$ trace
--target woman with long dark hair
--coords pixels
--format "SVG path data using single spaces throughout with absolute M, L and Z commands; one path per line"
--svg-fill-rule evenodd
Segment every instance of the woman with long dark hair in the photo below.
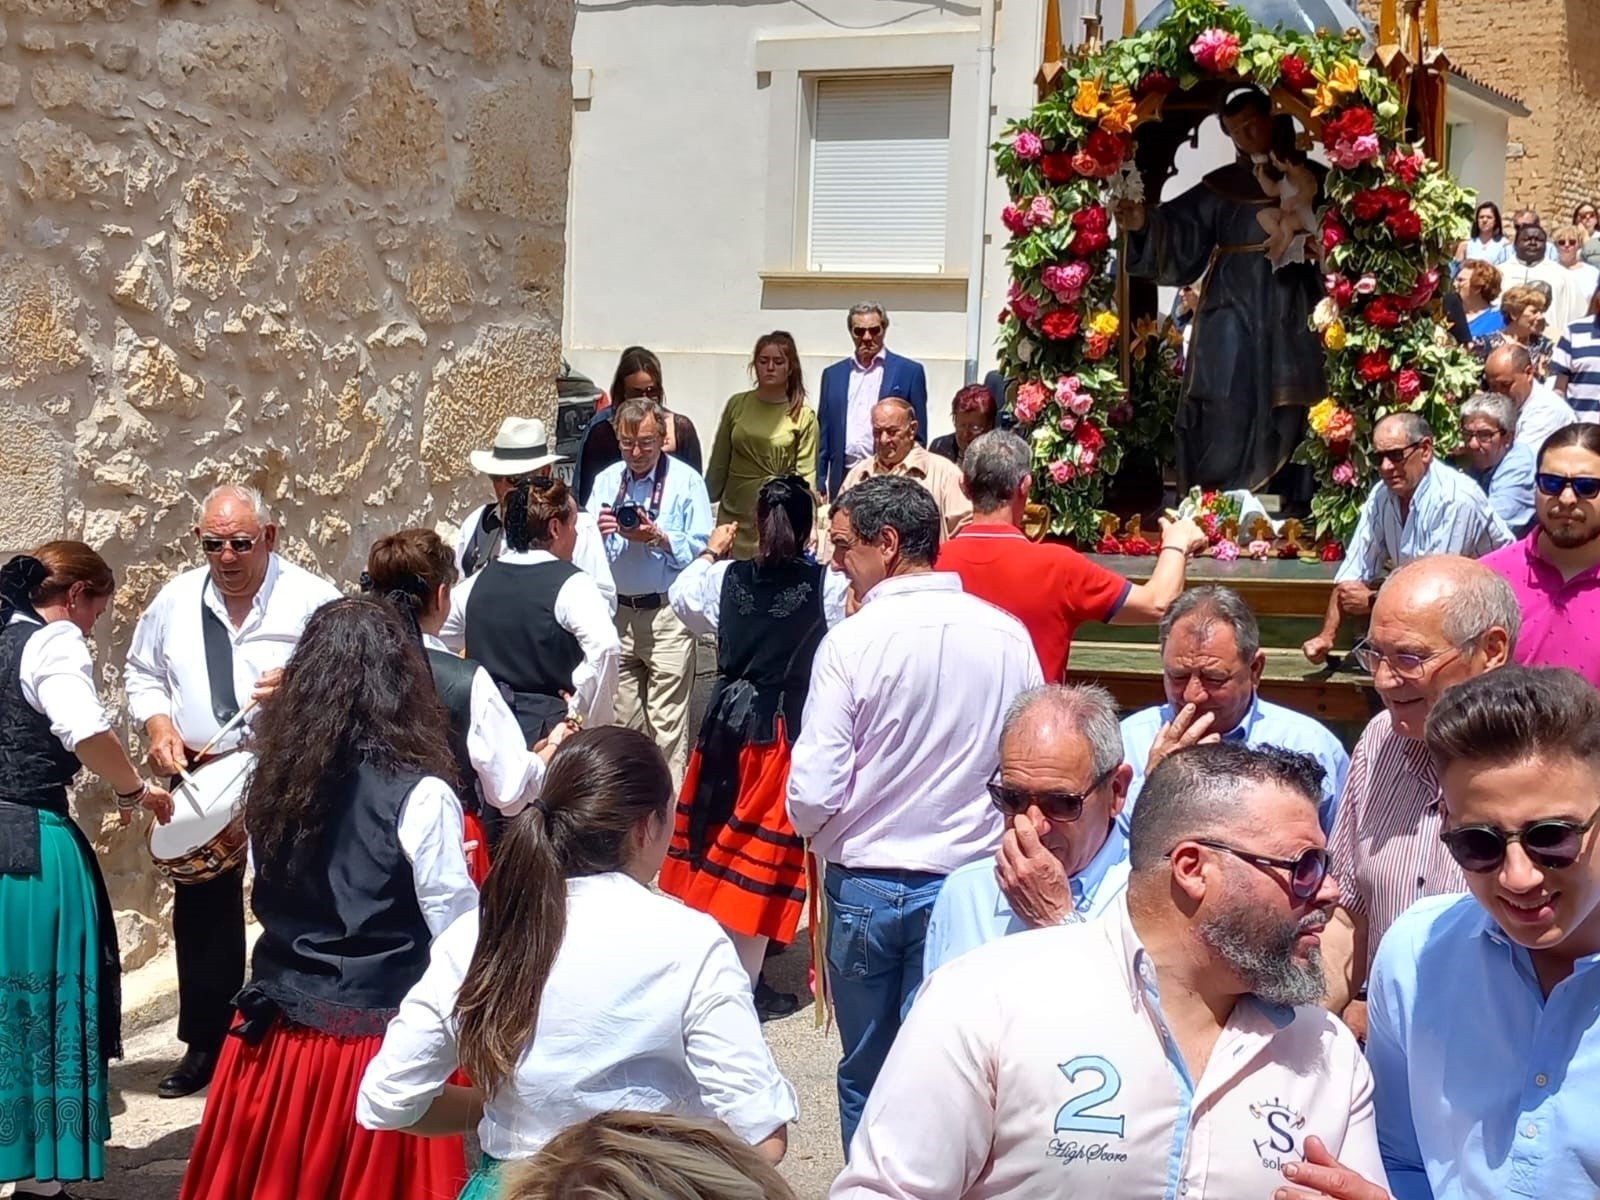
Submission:
M 243 812 L 256 869 L 251 905 L 262 928 L 245 988 L 236 1000 L 240 1017 L 223 1050 L 180 1193 L 182 1200 L 442 1200 L 457 1190 L 466 1171 L 460 1139 L 427 1142 L 361 1129 L 354 1121 L 355 1090 L 401 1000 L 427 967 L 430 941 L 478 901 L 462 852 L 462 806 L 446 780 L 456 771 L 447 740 L 448 720 L 437 698 L 420 645 L 391 606 L 371 598 L 333 601 L 312 615 L 276 691 L 255 721 L 256 765 L 246 789 Z
M 474 882 L 480 884 L 488 870 L 488 844 L 496 840 L 504 817 L 513 816 L 539 794 L 549 756 L 571 726 L 561 721 L 537 751 L 530 751 L 516 719 L 489 673 L 474 660 L 451 653 L 438 636 L 449 612 L 451 590 L 458 578 L 454 553 L 434 531 L 419 528 L 403 530 L 380 539 L 371 548 L 362 581 L 364 590 L 386 597 L 416 631 L 423 646 L 438 697 L 448 715 L 450 745 L 456 763 L 458 791 L 465 807 L 467 858 Z
M 68 813 L 68 789 L 85 766 L 115 789 L 122 826 L 143 806 L 164 823 L 172 816 L 172 798 L 165 790 L 144 780 L 112 730 L 97 694 L 87 636 L 110 603 L 115 585 L 112 571 L 96 551 L 79 541 L 53 541 L 10 560 L 0 571 L 0 999 L 0 1181 L 14 1182 L 17 1197 L 61 1195 L 60 1182 L 102 1179 L 109 1128 L 107 1061 L 121 1055 L 120 965 L 115 924 L 93 848 Z
M 749 367 L 757 384 L 755 389 L 735 394 L 725 404 L 705 477 L 710 500 L 720 503 L 717 519 L 720 524 L 736 524 L 738 529 L 731 553 L 739 559 L 752 558 L 758 550 L 756 504 L 758 491 L 770 479 L 785 476 L 802 477 L 814 491 L 819 429 L 817 414 L 806 405 L 806 393 L 799 353 L 791 335 L 781 330 L 758 337 Z
M 1454 259 L 1459 263 L 1472 259 L 1482 261 L 1497 267 L 1513 258 L 1513 246 L 1504 238 L 1502 213 L 1494 202 L 1482 201 L 1476 209 L 1472 236 L 1458 246 Z
M 778 1071 L 760 1032 L 746 977 L 728 941 L 712 920 L 650 890 L 671 832 L 672 779 L 658 747 L 643 733 L 615 726 L 581 731 L 564 742 L 550 764 L 542 797 L 511 822 L 484 888 L 482 904 L 439 937 L 427 972 L 406 997 L 361 1085 L 356 1117 L 367 1128 L 441 1136 L 476 1126 L 486 1161 L 461 1196 L 484 1200 L 494 1195 L 501 1163 L 531 1157 L 565 1128 L 617 1107 L 717 1118 L 776 1162 L 797 1109 L 793 1090 Z M 476 1087 L 448 1083 L 458 1064 Z
M 622 352 L 611 384 L 610 406 L 593 417 L 579 446 L 576 467 L 576 492 L 579 505 L 586 506 L 595 479 L 604 468 L 621 460 L 621 450 L 613 421 L 617 409 L 629 399 L 650 399 L 666 409 L 667 403 L 661 361 L 655 353 L 642 346 L 629 346 Z M 697 473 L 702 472 L 702 448 L 692 421 L 681 413 L 673 413 L 663 432 L 663 451 L 685 463 Z
M 811 490 L 805 479 L 786 477 L 767 482 L 758 496 L 759 555 L 749 562 L 718 561 L 733 543 L 733 529 L 723 525 L 713 532 L 708 548 L 674 583 L 668 597 L 676 614 L 695 634 L 718 634 L 718 675 L 685 777 L 661 889 L 716 918 L 730 935 L 766 1016 L 783 1015 L 799 1005 L 797 998 L 777 995 L 759 981 L 768 941 L 792 942 L 805 898 L 805 851 L 786 814 L 785 795 L 793 739 L 798 735 L 815 652 L 831 621 L 842 617 L 846 577 L 808 559 L 803 552 L 814 520 Z
M 504 691 L 528 745 L 537 744 L 565 721 L 602 725 L 612 720 L 620 647 L 611 608 L 592 578 L 571 562 L 577 539 L 577 509 L 568 486 L 555 479 L 522 480 L 504 496 L 505 552 L 453 591 L 449 612 L 438 633 L 449 650 L 465 650 Z

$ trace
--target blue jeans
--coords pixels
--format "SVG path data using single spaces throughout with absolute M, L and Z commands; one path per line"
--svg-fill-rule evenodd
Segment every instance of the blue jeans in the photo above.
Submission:
M 852 870 L 829 862 L 823 883 L 828 907 L 826 962 L 843 1049 L 837 1076 L 841 1128 L 846 1156 L 869 1094 L 922 979 L 924 942 L 933 906 L 946 877 L 930 873 L 882 869 Z

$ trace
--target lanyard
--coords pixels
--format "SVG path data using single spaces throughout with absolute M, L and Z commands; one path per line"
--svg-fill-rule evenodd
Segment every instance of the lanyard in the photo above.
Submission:
M 670 457 L 663 451 L 654 472 L 652 491 L 647 511 L 651 520 L 655 521 L 660 512 L 664 488 Z M 625 462 L 624 468 L 613 508 L 622 506 L 627 497 L 627 492 L 632 476 Z

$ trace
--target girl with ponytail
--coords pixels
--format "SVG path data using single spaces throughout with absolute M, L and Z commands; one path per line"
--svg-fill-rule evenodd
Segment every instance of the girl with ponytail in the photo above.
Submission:
M 776 993 L 759 979 L 769 941 L 792 942 L 805 896 L 805 854 L 786 813 L 785 796 L 792 742 L 798 734 L 815 652 L 830 623 L 842 618 L 846 578 L 809 560 L 802 553 L 812 530 L 813 498 L 808 480 L 792 476 L 767 481 L 756 499 L 759 557 L 742 562 L 717 561 L 735 542 L 734 528 L 724 525 L 712 532 L 707 551 L 678 576 L 668 594 L 675 613 L 694 634 L 717 633 L 718 675 L 684 780 L 671 850 L 660 880 L 661 889 L 716 918 L 728 932 L 746 968 L 762 1018 L 783 1016 L 799 1007 L 798 997 Z
M 671 834 L 672 779 L 661 753 L 644 733 L 608 726 L 575 734 L 555 752 L 541 797 L 511 822 L 485 885 L 479 909 L 462 917 L 436 941 L 429 969 L 404 1000 L 361 1084 L 356 1117 L 367 1128 L 446 1136 L 476 1126 L 485 1161 L 462 1194 L 463 1200 L 485 1200 L 494 1195 L 501 1163 L 531 1157 L 566 1127 L 617 1107 L 716 1117 L 775 1163 L 781 1158 L 797 1108 L 793 1090 L 779 1072 L 762 1037 L 746 977 L 729 942 L 712 920 L 650 890 Z M 459 1065 L 476 1087 L 447 1084 Z

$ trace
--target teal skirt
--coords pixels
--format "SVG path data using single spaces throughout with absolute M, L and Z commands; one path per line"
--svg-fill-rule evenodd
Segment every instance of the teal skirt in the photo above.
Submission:
M 104 1178 L 104 1145 L 110 1134 L 106 1061 L 102 1051 L 100 1011 L 102 977 L 95 877 L 67 817 L 40 811 L 41 870 L 37 875 L 0 875 L 0 1181 L 35 1179 L 69 1182 Z
M 500 1173 L 504 1162 L 484 1154 L 477 1169 L 472 1173 L 457 1200 L 496 1200 L 500 1193 Z

